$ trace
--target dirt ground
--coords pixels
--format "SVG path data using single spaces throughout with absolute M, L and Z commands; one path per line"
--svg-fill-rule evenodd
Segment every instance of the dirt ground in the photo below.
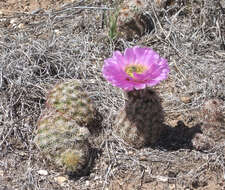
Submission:
M 32 13 L 41 9 L 47 10 L 50 9 L 55 9 L 59 8 L 67 3 L 70 3 L 74 1 L 67 0 L 69 1 L 64 0 L 54 1 L 55 0 L 50 1 L 38 0 L 33 0 L 29 1 L 25 0 L 19 1 L 14 0 L 10 0 L 8 1 L 1 1 L 0 4 L 0 10 L 3 14 L 10 15 L 17 13 Z
M 199 111 L 204 101 L 209 98 L 216 97 L 225 102 L 225 87 L 223 82 L 225 75 L 225 47 L 224 40 L 225 32 L 224 9 L 221 4 L 215 2 L 192 0 L 180 4 L 175 1 L 168 1 L 166 6 L 157 4 L 152 8 L 153 1 L 148 1 L 148 6 L 147 12 L 151 14 L 155 24 L 155 29 L 152 33 L 137 37 L 132 41 L 123 38 L 113 42 L 107 38 L 107 27 L 104 23 L 104 14 L 117 3 L 115 1 L 95 0 L 90 1 L 66 0 L 0 0 L 0 7 L 0 97 L 0 190 L 23 189 L 29 190 L 33 189 L 42 190 L 52 189 L 107 190 L 219 190 L 225 189 L 225 138 L 208 151 L 196 151 L 190 143 L 192 137 L 188 136 L 188 132 L 200 123 Z M 163 99 L 163 105 L 166 115 L 166 127 L 163 134 L 156 145 L 138 150 L 131 147 L 113 133 L 113 119 L 118 112 L 119 108 L 124 106 L 124 98 L 121 91 L 109 85 L 101 76 L 101 69 L 104 59 L 110 56 L 113 49 L 121 50 L 137 44 L 152 47 L 169 60 L 171 71 L 169 79 L 155 88 Z M 87 176 L 77 177 L 67 176 L 52 164 L 45 160 L 33 142 L 37 120 L 45 106 L 46 94 L 51 85 L 59 81 L 72 78 L 82 79 L 95 82 L 88 86 L 87 90 L 96 103 L 100 113 L 104 116 L 103 129 L 92 143 L 95 158 Z M 80 7 L 96 7 L 92 9 L 76 8 Z M 104 6 L 105 10 L 95 8 Z

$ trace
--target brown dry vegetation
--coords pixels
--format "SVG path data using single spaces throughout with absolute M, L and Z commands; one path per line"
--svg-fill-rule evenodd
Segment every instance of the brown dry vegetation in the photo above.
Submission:
M 141 37 L 137 37 L 131 41 L 121 38 L 113 42 L 107 37 L 107 29 L 104 23 L 103 15 L 108 13 L 115 5 L 115 1 L 98 0 L 82 1 L 52 1 L 48 0 L 30 1 L 18 1 L 8 0 L 0 2 L 0 138 L 0 189 L 47 189 L 76 189 L 83 190 L 90 189 L 131 190 L 135 189 L 152 190 L 184 189 L 219 190 L 225 189 L 225 141 L 218 142 L 214 148 L 204 152 L 194 150 L 190 143 L 192 136 L 187 135 L 199 122 L 199 109 L 205 100 L 211 97 L 217 97 L 225 102 L 225 38 L 225 8 L 221 1 L 197 0 L 189 0 L 182 3 L 169 3 L 163 8 L 157 8 L 152 1 L 148 1 L 146 12 L 150 14 L 155 24 L 155 28 L 152 32 Z M 135 45 L 148 46 L 159 52 L 162 56 L 168 59 L 171 70 L 168 80 L 156 87 L 163 100 L 163 107 L 166 113 L 166 122 L 167 126 L 162 137 L 154 147 L 148 147 L 138 150 L 132 148 L 115 135 L 112 129 L 114 119 L 120 108 L 124 106 L 124 97 L 121 90 L 113 87 L 104 80 L 101 73 L 101 69 L 104 59 L 112 55 L 114 49 L 122 50 Z M 94 100 L 99 112 L 103 115 L 102 130 L 92 141 L 94 160 L 87 176 L 76 178 L 69 178 L 59 171 L 50 163 L 46 162 L 33 142 L 37 120 L 44 106 L 48 89 L 54 84 L 60 81 L 73 78 L 82 79 L 85 83 L 89 96 Z M 47 175 L 39 174 L 41 170 L 47 170 Z M 67 178 L 63 183 L 59 181 L 63 177 Z

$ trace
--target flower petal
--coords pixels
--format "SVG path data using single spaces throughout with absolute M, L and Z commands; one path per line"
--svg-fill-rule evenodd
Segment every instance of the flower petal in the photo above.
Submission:
M 116 86 L 125 90 L 128 91 L 135 89 L 137 90 L 142 89 L 148 86 L 153 86 L 164 80 L 168 77 L 169 71 L 168 61 L 160 56 L 159 54 L 150 48 L 145 47 L 143 48 L 136 46 L 135 47 L 126 49 L 124 54 L 118 51 L 114 52 L 112 57 L 105 60 L 102 72 L 105 79 L 112 83 L 113 86 Z M 139 67 L 146 68 L 142 71 L 137 73 L 135 71 L 131 71 L 132 73 L 128 75 L 126 72 L 127 65 L 136 65 Z
M 134 48 L 127 48 L 125 51 L 124 55 L 124 59 L 126 63 L 127 64 L 131 64 L 135 62 L 136 58 L 136 56 L 134 52 Z

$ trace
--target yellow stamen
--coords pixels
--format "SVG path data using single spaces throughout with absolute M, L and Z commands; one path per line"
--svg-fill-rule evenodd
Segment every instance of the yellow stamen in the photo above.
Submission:
M 138 64 L 134 64 L 136 65 L 128 65 L 125 69 L 125 71 L 130 77 L 134 78 L 134 73 L 133 75 L 134 72 L 138 74 L 140 74 L 144 73 L 147 69 L 144 65 Z

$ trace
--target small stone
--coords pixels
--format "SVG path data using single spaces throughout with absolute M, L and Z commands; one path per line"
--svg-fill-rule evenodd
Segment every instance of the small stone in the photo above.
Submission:
M 95 182 L 97 180 L 99 180 L 99 176 L 95 176 L 94 178 Z
M 169 189 L 174 190 L 176 189 L 176 184 L 169 184 Z
M 39 170 L 37 173 L 40 175 L 46 176 L 47 174 L 48 176 L 48 172 L 45 170 Z
M 10 24 L 15 24 L 17 21 L 17 19 L 11 19 L 10 22 Z
M 2 170 L 0 170 L 0 176 L 3 177 L 4 173 L 4 171 Z
M 0 15 L 4 15 L 3 11 L 0 10 Z
M 140 156 L 140 159 L 138 160 L 143 161 L 148 161 L 148 158 L 144 155 Z
M 134 154 L 133 151 L 128 151 L 128 155 L 133 155 Z
M 57 29 L 55 29 L 54 32 L 58 35 L 62 34 L 61 33 L 61 31 Z
M 55 177 L 55 181 L 60 185 L 63 185 L 63 182 L 64 184 L 67 180 L 67 178 L 62 176 L 57 176 L 59 177 Z
M 24 28 L 24 24 L 22 23 L 21 22 L 18 26 L 19 30 L 20 29 Z
M 168 177 L 162 176 L 157 176 L 157 181 L 164 182 L 168 182 Z
M 184 103 L 186 104 L 191 102 L 191 97 L 189 96 L 184 96 L 180 97 L 180 100 Z
M 87 180 L 85 183 L 86 186 L 90 186 L 90 181 Z

